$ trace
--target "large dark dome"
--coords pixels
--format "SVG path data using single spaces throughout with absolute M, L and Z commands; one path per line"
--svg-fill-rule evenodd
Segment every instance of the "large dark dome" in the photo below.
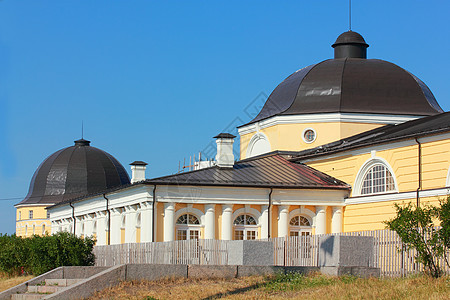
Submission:
M 65 200 L 82 196 L 103 191 L 110 188 L 116 187 L 130 183 L 129 177 L 123 166 L 111 155 L 95 147 L 91 147 L 89 141 L 83 139 L 75 141 L 75 146 L 68 147 L 60 150 L 49 156 L 38 168 L 34 174 L 31 181 L 28 195 L 17 205 L 42 204 L 55 204 Z
M 443 112 L 429 88 L 417 77 L 393 63 L 377 59 L 366 59 L 366 52 L 368 45 L 360 34 L 351 31 L 341 34 L 332 46 L 336 57 L 304 68 L 292 74 L 276 87 L 269 97 L 261 111 L 250 123 L 262 120 L 277 115 L 288 115 L 322 113 L 358 113 L 426 116 Z

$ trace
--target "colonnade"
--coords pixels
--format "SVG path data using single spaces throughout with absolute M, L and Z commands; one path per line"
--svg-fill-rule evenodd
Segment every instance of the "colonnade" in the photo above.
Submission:
M 108 237 L 111 244 L 142 242 L 153 242 L 153 236 L 157 231 L 157 222 L 153 222 L 154 211 L 152 202 L 144 202 L 137 205 L 126 206 L 119 208 L 113 208 L 108 211 L 100 211 L 76 217 L 75 228 L 76 234 L 86 236 L 95 235 L 97 239 L 97 245 L 103 245 L 108 244 Z M 229 240 L 233 239 L 233 223 L 236 216 L 243 213 L 252 215 L 258 223 L 261 239 L 269 238 L 269 231 L 273 232 L 271 236 L 285 237 L 290 235 L 290 221 L 293 216 L 293 211 L 289 205 L 275 205 L 279 215 L 272 215 L 268 205 L 260 205 L 260 211 L 245 209 L 241 212 L 233 211 L 233 204 L 204 204 L 203 216 L 196 216 L 203 221 L 200 225 L 204 228 L 202 239 L 216 239 Z M 343 221 L 343 211 L 341 206 L 332 206 L 330 210 L 325 206 L 315 206 L 315 211 L 305 209 L 301 210 L 310 221 L 315 234 L 338 233 L 342 231 Z M 175 202 L 165 202 L 164 206 L 162 235 L 163 241 L 175 241 L 176 217 Z M 65 230 L 72 231 L 73 221 L 71 217 L 52 222 L 52 232 Z M 216 237 L 216 217 L 220 213 L 220 234 Z M 327 219 L 331 219 L 331 232 L 327 232 Z M 331 213 L 331 217 L 327 217 L 327 210 Z M 276 224 L 276 232 L 271 228 Z M 258 215 L 254 215 L 257 211 Z

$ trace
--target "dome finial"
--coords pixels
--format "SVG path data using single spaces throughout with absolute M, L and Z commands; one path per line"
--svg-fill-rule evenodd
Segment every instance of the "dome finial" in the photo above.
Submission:
M 338 37 L 336 41 L 332 46 L 334 49 L 334 59 L 343 58 L 363 58 L 363 59 L 367 58 L 367 49 L 369 46 L 364 39 L 359 33 L 350 30 L 343 33 Z

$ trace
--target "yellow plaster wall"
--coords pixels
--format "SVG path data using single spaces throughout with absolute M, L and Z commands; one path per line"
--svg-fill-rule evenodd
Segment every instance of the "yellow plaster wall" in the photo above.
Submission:
M 274 205 L 272 206 L 271 225 L 271 237 L 278 237 L 278 205 Z
M 355 231 L 374 230 L 385 229 L 386 227 L 383 222 L 393 218 L 395 215 L 395 209 L 394 204 L 396 203 L 400 205 L 409 203 L 416 204 L 416 198 L 406 200 L 378 202 L 362 204 L 347 205 L 345 208 L 344 228 L 344 232 Z M 427 198 L 420 198 L 421 205 L 431 204 L 436 206 L 439 202 L 439 197 L 429 197 Z
M 156 207 L 157 209 L 156 215 L 157 219 L 157 224 L 156 241 L 159 242 L 164 241 L 164 204 L 162 203 L 157 203 Z
M 35 226 L 35 235 L 42 235 L 43 231 L 42 225 L 45 225 L 45 230 L 49 235 L 51 231 L 51 224 L 47 217 L 47 211 L 45 207 L 41 206 L 28 206 L 24 207 L 20 207 L 16 209 L 16 235 L 23 237 L 29 237 L 33 235 L 33 226 Z M 31 209 L 33 212 L 33 218 L 29 220 L 29 212 Z M 25 233 L 25 226 L 27 226 L 27 233 Z M 21 217 L 19 221 L 19 213 Z
M 310 123 L 288 124 L 279 124 L 261 129 L 260 132 L 266 134 L 271 146 L 271 151 L 280 150 L 297 151 L 312 148 L 350 136 L 382 126 L 384 124 L 366 123 L 332 122 L 325 123 Z M 240 135 L 240 147 L 241 159 L 247 158 L 246 157 L 247 150 L 251 139 L 256 133 L 256 132 Z M 305 143 L 302 137 L 303 131 L 308 128 L 311 128 L 315 130 L 317 135 L 316 140 L 311 143 Z
M 221 239 L 222 225 L 222 205 L 216 205 L 215 208 L 215 238 L 217 239 Z
M 120 229 L 121 240 L 121 244 L 124 244 L 125 242 L 125 229 L 123 228 Z
M 141 228 L 139 227 L 137 228 L 136 229 L 136 243 L 140 243 L 141 241 Z
M 418 145 L 412 145 L 391 149 L 376 151 L 376 157 L 380 157 L 386 160 L 392 168 L 398 186 L 399 192 L 406 192 L 415 191 L 418 187 Z M 428 189 L 441 188 L 445 186 L 448 169 L 450 165 L 450 140 L 424 143 L 422 143 L 422 189 Z M 307 163 L 308 165 L 354 186 L 357 174 L 360 169 L 371 157 L 370 148 L 367 148 L 367 152 L 362 154 L 354 155 L 344 154 L 340 156 L 332 158 L 319 160 Z

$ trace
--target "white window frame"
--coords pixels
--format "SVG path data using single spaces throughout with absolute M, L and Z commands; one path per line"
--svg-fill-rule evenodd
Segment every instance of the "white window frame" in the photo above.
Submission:
M 180 214 L 177 218 L 175 222 L 175 232 L 176 240 L 180 240 L 179 237 L 178 231 L 186 231 L 186 240 L 190 240 L 191 238 L 191 231 L 193 232 L 197 232 L 198 239 L 200 239 L 201 231 L 201 221 L 200 217 L 195 214 L 190 212 L 185 212 L 187 213 Z M 177 222 L 179 218 L 184 215 L 188 215 L 187 220 L 189 220 L 189 215 L 193 216 L 198 220 L 199 224 L 178 224 Z
M 378 157 L 373 157 L 365 162 L 358 172 L 355 181 L 353 192 L 353 197 L 358 196 L 366 196 L 384 194 L 394 193 L 398 193 L 398 187 L 396 177 L 394 172 L 392 168 L 386 160 L 382 158 Z M 366 176 L 369 171 L 370 170 L 377 165 L 381 165 L 385 167 L 391 174 L 394 182 L 394 188 L 393 190 L 374 193 L 366 194 L 362 194 L 363 183 Z
M 310 144 L 315 142 L 317 138 L 317 133 L 313 128 L 307 127 L 309 128 L 305 128 L 302 133 L 302 138 L 305 143 Z M 314 134 L 314 139 L 310 141 L 308 141 L 305 137 L 305 135 L 307 131 L 312 131 Z
M 291 232 L 297 232 L 299 233 L 298 236 L 311 235 L 312 233 L 312 220 L 306 215 L 302 214 L 298 214 L 290 218 L 289 223 L 289 236 L 291 236 Z M 297 218 L 295 217 L 302 217 L 306 219 L 309 223 L 311 225 L 307 226 L 303 226 L 301 225 L 297 226 L 293 225 L 290 224 L 293 218 Z M 307 233 L 308 234 L 303 234 L 303 233 Z
M 234 240 L 238 240 L 236 238 L 236 232 L 238 231 L 242 231 L 243 233 L 243 240 L 248 240 L 249 234 L 249 232 L 254 232 L 255 234 L 255 240 L 259 238 L 258 233 L 258 218 L 255 216 L 249 213 L 244 213 L 235 217 L 233 221 L 233 234 Z M 236 225 L 235 223 L 236 219 L 241 216 L 248 216 L 252 217 L 255 221 L 256 225 L 245 225 L 247 224 L 241 225 Z

